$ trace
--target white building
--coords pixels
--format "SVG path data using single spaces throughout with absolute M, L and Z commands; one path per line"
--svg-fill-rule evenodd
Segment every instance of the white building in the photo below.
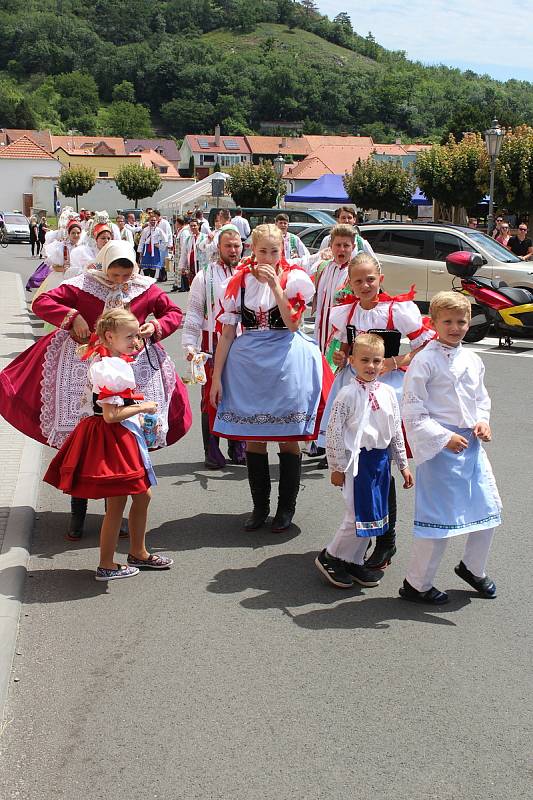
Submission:
M 42 206 L 36 201 L 33 195 L 34 189 L 34 178 L 38 177 L 50 181 L 54 186 L 61 171 L 61 163 L 43 148 L 25 135 L 10 144 L 0 147 L 0 210 L 17 210 L 29 217 L 32 208 L 45 208 L 50 214 L 53 210 L 53 189 L 47 203 Z
M 215 170 L 216 165 L 223 169 L 243 163 L 250 163 L 252 159 L 251 151 L 244 136 L 221 136 L 220 127 L 216 126 L 214 136 L 202 135 L 186 135 L 180 150 L 180 170 L 188 170 L 192 157 L 194 161 L 195 172 L 197 179 L 203 179 Z

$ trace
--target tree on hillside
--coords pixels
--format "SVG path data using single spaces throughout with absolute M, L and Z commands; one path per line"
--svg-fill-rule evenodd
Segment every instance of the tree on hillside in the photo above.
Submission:
M 120 192 L 130 200 L 135 202 L 135 208 L 137 208 L 139 199 L 152 197 L 155 192 L 161 187 L 162 183 L 159 173 L 153 168 L 145 167 L 141 165 L 131 164 L 122 167 L 118 172 L 115 178 L 115 182 Z
M 135 103 L 135 90 L 132 82 L 125 80 L 120 83 L 115 85 L 112 92 L 112 98 L 114 102 L 124 101 L 130 103 Z
M 305 10 L 307 16 L 316 15 L 319 13 L 317 3 L 312 0 L 300 0 L 300 4 Z
M 346 29 L 349 33 L 353 33 L 351 18 L 347 12 L 341 12 L 335 16 L 333 22 L 340 25 Z
M 497 203 L 515 212 L 529 214 L 533 212 L 533 128 L 524 125 L 507 132 L 503 140 L 497 164 L 495 192 Z
M 411 200 L 414 189 L 414 183 L 410 174 L 398 161 L 386 161 L 378 162 L 371 157 L 365 161 L 358 160 L 351 172 L 345 175 L 344 184 L 346 191 L 352 203 L 365 210 L 375 209 L 380 212 L 400 213 L 406 213 L 411 204 Z
M 419 187 L 429 199 L 436 200 L 446 209 L 452 220 L 464 223 L 464 213 L 459 210 L 475 207 L 483 199 L 488 187 L 488 160 L 484 143 L 480 135 L 475 133 L 467 133 L 459 143 L 451 135 L 446 145 L 434 145 L 430 150 L 419 153 L 415 166 L 415 174 Z
M 92 75 L 79 71 L 57 75 L 54 79 L 54 87 L 59 96 L 57 108 L 62 120 L 67 127 L 83 129 L 84 125 L 80 124 L 80 120 L 97 114 L 99 106 L 99 95 L 97 85 Z
M 125 138 L 145 137 L 149 138 L 154 135 L 149 111 L 145 106 L 124 101 L 112 102 L 109 107 L 100 109 L 98 120 L 98 126 L 102 134 L 110 136 L 117 136 Z
M 76 210 L 78 210 L 78 198 L 91 190 L 96 182 L 96 175 L 95 171 L 88 167 L 82 166 L 78 166 L 62 170 L 57 185 L 60 192 L 67 198 L 75 198 L 76 206 Z
M 274 207 L 278 198 L 284 190 L 285 186 L 284 181 L 278 178 L 271 161 L 266 161 L 257 166 L 247 163 L 236 166 L 228 170 L 230 177 L 226 182 L 226 190 L 231 196 L 237 206 L 246 207 L 262 207 L 267 208 Z

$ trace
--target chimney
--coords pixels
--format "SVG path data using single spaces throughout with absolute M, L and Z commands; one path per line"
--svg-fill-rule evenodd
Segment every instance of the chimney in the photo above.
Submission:
M 215 128 L 215 146 L 220 146 L 221 138 L 221 132 L 220 125 L 216 125 Z
M 285 136 L 283 136 L 281 140 L 280 148 L 286 148 L 287 146 L 287 137 Z
M 401 146 L 402 142 L 400 137 L 397 137 L 395 140 L 395 144 L 399 146 Z

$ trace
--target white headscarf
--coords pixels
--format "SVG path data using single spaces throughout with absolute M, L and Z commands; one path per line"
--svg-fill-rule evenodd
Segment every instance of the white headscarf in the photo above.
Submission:
M 101 269 L 88 269 L 87 274 L 109 290 L 105 303 L 105 308 L 113 308 L 127 306 L 131 301 L 129 295 L 130 289 L 142 287 L 146 289 L 153 284 L 155 280 L 139 274 L 139 270 L 134 251 L 129 243 L 121 240 L 110 240 L 98 253 Z M 126 259 L 131 265 L 133 270 L 129 279 L 123 284 L 112 283 L 107 276 L 107 271 L 112 264 L 119 259 Z

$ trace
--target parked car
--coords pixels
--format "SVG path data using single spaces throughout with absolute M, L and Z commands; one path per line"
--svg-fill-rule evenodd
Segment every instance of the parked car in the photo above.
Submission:
M 480 231 L 444 223 L 405 223 L 388 221 L 384 222 L 363 223 L 359 228 L 361 234 L 369 243 L 379 259 L 384 274 L 387 292 L 392 295 L 406 291 L 413 282 L 417 289 L 417 302 L 422 309 L 426 310 L 432 297 L 438 292 L 452 289 L 452 276 L 447 272 L 445 260 L 450 253 L 461 250 L 478 253 L 482 256 L 484 265 L 479 271 L 480 275 L 496 280 L 501 280 L 515 287 L 533 289 L 533 262 L 524 262 L 490 237 Z M 303 231 L 300 235 L 311 253 L 316 252 L 324 236 L 332 230 L 329 225 L 319 230 Z
M 128 209 L 117 209 L 117 215 L 122 214 L 127 218 L 128 214 L 134 214 L 136 222 L 140 222 L 141 214 L 143 213 L 143 209 L 136 208 L 130 208 Z
M 290 223 L 302 223 L 303 225 L 316 223 L 323 225 L 334 224 L 334 220 L 333 216 L 323 211 L 287 209 L 277 208 L 242 208 L 243 215 L 249 222 L 251 229 L 255 228 L 258 224 L 273 223 L 277 214 L 282 213 L 287 214 Z M 211 208 L 209 212 L 208 220 L 212 229 L 218 208 Z M 237 208 L 229 208 L 230 213 L 234 216 Z
M 2 212 L 4 219 L 8 243 L 26 242 L 29 243 L 30 239 L 30 233 L 29 222 L 24 214 L 6 211 Z

